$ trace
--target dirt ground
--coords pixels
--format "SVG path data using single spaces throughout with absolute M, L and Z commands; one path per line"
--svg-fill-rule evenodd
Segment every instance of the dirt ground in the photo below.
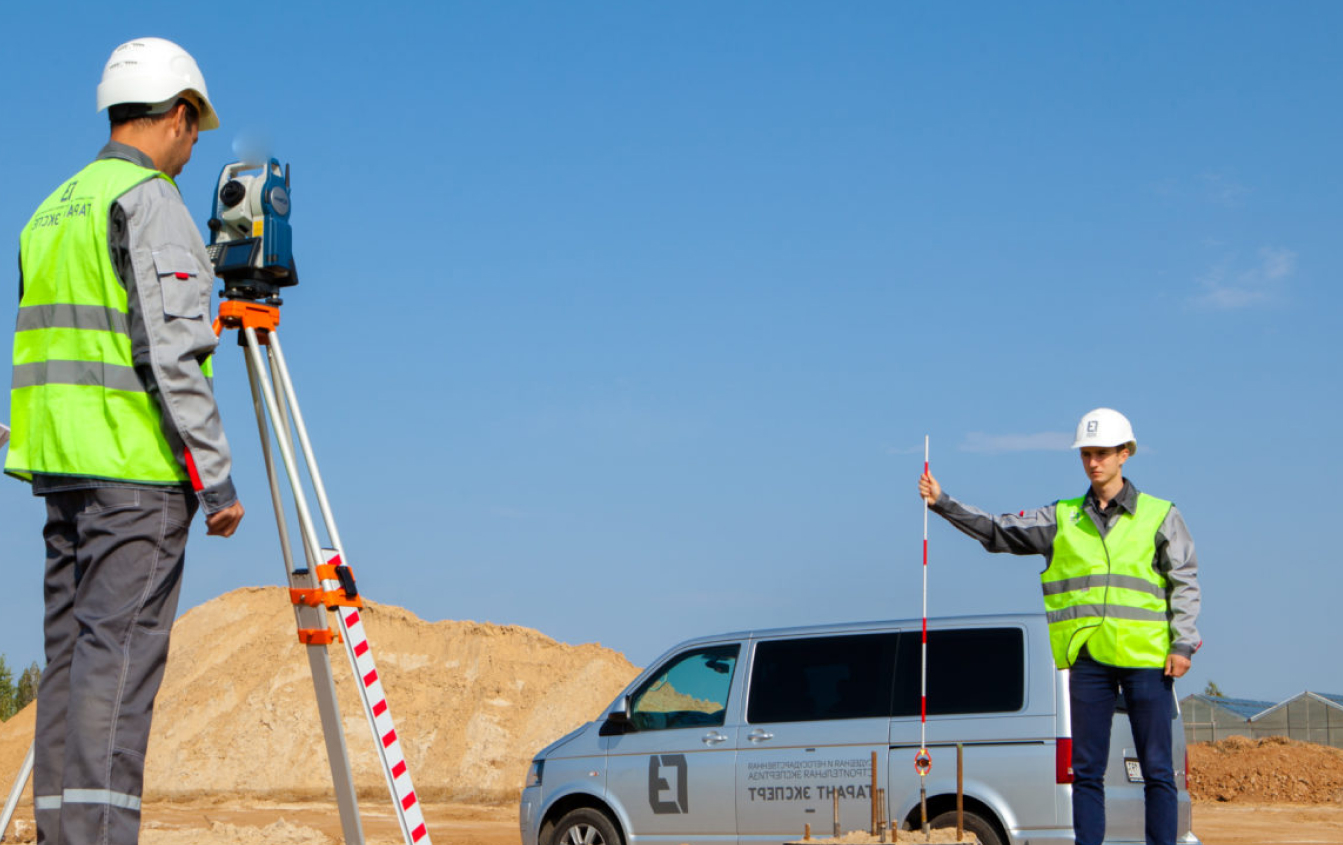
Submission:
M 316 802 L 161 802 L 145 806 L 142 845 L 333 845 L 341 841 L 339 819 L 334 803 Z M 1343 804 L 1314 805 L 1210 802 L 1200 801 L 1193 806 L 1194 829 L 1205 845 L 1343 845 Z M 424 805 L 432 841 L 438 845 L 520 845 L 515 806 L 429 803 Z M 390 810 L 376 802 L 365 802 L 360 808 L 369 845 L 399 845 L 402 840 Z M 16 816 L 17 827 L 9 841 L 33 842 L 31 807 L 21 806 Z
M 1193 830 L 1206 845 L 1343 845 L 1343 804 L 1325 805 L 1230 803 L 1196 801 L 1193 810 Z

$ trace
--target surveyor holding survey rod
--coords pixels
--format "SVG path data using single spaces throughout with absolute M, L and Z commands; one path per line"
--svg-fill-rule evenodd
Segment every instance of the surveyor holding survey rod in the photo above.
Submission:
M 1121 472 L 1137 448 L 1130 421 L 1113 409 L 1099 408 L 1083 416 L 1074 439 L 1091 486 L 1083 496 L 997 517 L 951 498 L 927 470 L 921 477 L 918 490 L 931 509 L 992 552 L 1045 556 L 1047 568 L 1040 574 L 1055 665 L 1070 672 L 1074 831 L 1077 845 L 1101 845 L 1105 834 L 1104 779 L 1117 694 L 1123 693 L 1143 775 L 1148 845 L 1174 845 L 1177 828 L 1177 797 L 1172 758 L 1173 680 L 1184 675 L 1201 643 L 1196 627 L 1200 599 L 1194 543 L 1176 506 L 1141 492 Z

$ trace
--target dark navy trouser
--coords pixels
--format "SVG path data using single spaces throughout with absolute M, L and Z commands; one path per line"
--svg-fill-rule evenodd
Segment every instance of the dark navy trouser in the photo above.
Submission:
M 134 845 L 138 838 L 145 755 L 154 701 L 166 662 L 170 630 L 176 611 L 189 524 L 196 508 L 196 498 L 177 488 L 106 487 L 46 493 L 45 642 L 46 664 L 38 690 L 33 785 L 39 845 Z
M 1099 663 L 1083 652 L 1070 671 L 1070 693 L 1074 780 L 1072 798 L 1074 832 L 1077 845 L 1102 845 L 1105 834 L 1104 778 L 1109 754 L 1112 721 L 1118 693 L 1122 689 L 1144 780 L 1146 845 L 1174 845 L 1178 826 L 1178 802 L 1172 762 L 1173 679 L 1157 668 L 1120 668 Z

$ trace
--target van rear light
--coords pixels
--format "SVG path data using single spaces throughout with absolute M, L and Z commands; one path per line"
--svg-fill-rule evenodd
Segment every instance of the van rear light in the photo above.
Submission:
M 1071 784 L 1075 781 L 1072 765 L 1072 739 L 1068 737 L 1059 737 L 1056 741 L 1056 784 Z

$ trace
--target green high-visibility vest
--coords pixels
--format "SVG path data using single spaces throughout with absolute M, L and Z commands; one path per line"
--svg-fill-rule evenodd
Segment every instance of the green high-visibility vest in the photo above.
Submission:
M 24 285 L 14 343 L 10 447 L 4 471 L 27 481 L 36 473 L 176 485 L 187 481 L 187 473 L 162 432 L 159 408 L 134 370 L 127 293 L 113 268 L 108 243 L 108 219 L 112 203 L 132 188 L 152 178 L 170 179 L 165 174 L 119 159 L 100 159 L 85 167 L 44 201 L 21 234 L 21 262 Z
M 1059 501 L 1056 507 L 1057 528 L 1051 563 L 1041 575 L 1053 657 L 1058 669 L 1072 667 L 1084 644 L 1092 658 L 1101 663 L 1126 668 L 1163 668 L 1171 643 L 1166 577 L 1154 569 L 1157 533 L 1172 506 L 1170 502 L 1139 493 L 1135 514 L 1122 513 L 1104 538 L 1083 508 L 1084 498 Z

